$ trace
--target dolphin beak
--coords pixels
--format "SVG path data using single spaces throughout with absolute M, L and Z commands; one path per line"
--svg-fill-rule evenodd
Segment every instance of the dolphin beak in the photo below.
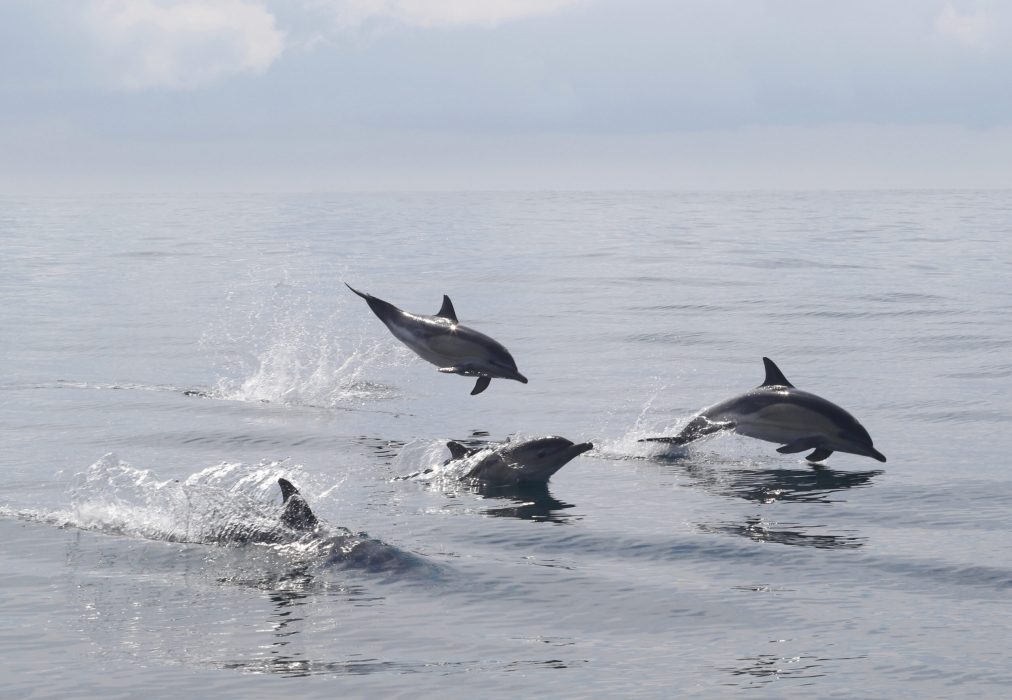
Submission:
M 584 442 L 586 443 L 574 444 L 570 449 L 574 457 L 593 449 L 594 445 L 589 442 Z
M 888 459 L 881 453 L 873 448 L 869 448 L 868 456 L 869 456 L 881 462 L 885 463 Z
M 517 371 L 515 371 L 513 376 L 509 377 L 509 378 L 520 382 L 524 384 L 528 384 L 528 379 Z

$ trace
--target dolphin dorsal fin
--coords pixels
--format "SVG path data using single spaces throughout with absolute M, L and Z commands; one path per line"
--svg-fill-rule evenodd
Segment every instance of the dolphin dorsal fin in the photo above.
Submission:
M 296 487 L 284 478 L 278 478 L 278 484 L 282 492 L 284 509 L 280 517 L 281 522 L 292 529 L 301 530 L 308 530 L 314 528 L 319 523 L 317 518 Z
M 281 490 L 283 499 L 283 504 L 288 502 L 292 495 L 300 494 L 298 490 L 289 480 L 282 478 L 278 478 L 278 484 Z
M 793 386 L 786 378 L 782 372 L 772 360 L 767 357 L 763 357 L 766 373 L 764 381 L 760 386 L 784 386 L 793 388 Z
M 450 299 L 447 295 L 444 295 L 442 305 L 436 316 L 446 318 L 450 320 L 454 323 L 459 323 L 452 303 Z
M 450 452 L 453 460 L 464 458 L 473 455 L 477 450 L 467 448 L 467 447 L 460 443 L 455 441 L 449 441 L 446 445 Z

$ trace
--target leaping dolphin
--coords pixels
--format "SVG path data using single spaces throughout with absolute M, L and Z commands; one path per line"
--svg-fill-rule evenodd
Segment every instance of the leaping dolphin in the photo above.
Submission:
M 562 437 L 548 436 L 525 441 L 511 442 L 484 448 L 469 448 L 455 441 L 446 443 L 452 457 L 446 464 L 481 454 L 480 458 L 461 478 L 498 486 L 522 484 L 544 483 L 566 464 L 579 455 L 593 448 L 593 444 L 588 442 L 576 444 Z
M 444 294 L 442 308 L 434 315 L 412 314 L 369 294 L 358 291 L 346 284 L 349 289 L 364 299 L 372 310 L 397 339 L 425 360 L 437 366 L 440 372 L 457 374 L 479 378 L 470 394 L 475 395 L 483 392 L 494 378 L 511 379 L 525 384 L 529 381 L 519 372 L 512 356 L 502 344 L 483 334 L 459 323 L 450 298 Z
M 837 451 L 871 457 L 885 463 L 887 458 L 874 448 L 872 440 L 866 429 L 847 411 L 825 399 L 794 387 L 771 359 L 763 357 L 766 373 L 764 382 L 754 389 L 704 409 L 691 420 L 677 436 L 646 438 L 640 442 L 662 442 L 683 446 L 706 435 L 725 430 L 762 440 L 782 444 L 776 451 L 786 454 L 814 450 L 805 458 L 811 462 L 821 462 Z

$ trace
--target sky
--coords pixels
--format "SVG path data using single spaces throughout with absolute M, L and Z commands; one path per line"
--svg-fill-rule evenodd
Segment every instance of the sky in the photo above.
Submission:
M 1012 1 L 989 0 L 0 0 L 0 193 L 211 191 L 502 190 L 1012 188 Z

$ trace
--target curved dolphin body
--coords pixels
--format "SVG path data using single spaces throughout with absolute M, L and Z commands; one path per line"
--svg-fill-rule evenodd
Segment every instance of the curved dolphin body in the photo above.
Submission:
M 471 394 L 479 394 L 487 388 L 493 378 L 511 379 L 525 384 L 529 381 L 518 370 L 514 359 L 505 347 L 493 339 L 458 322 L 451 300 L 445 295 L 440 309 L 434 316 L 408 313 L 387 302 L 346 285 L 350 290 L 364 299 L 372 310 L 396 338 L 425 360 L 437 366 L 440 372 L 478 377 Z
M 688 444 L 706 435 L 726 430 L 761 440 L 783 444 L 776 450 L 781 453 L 795 453 L 813 449 L 806 459 L 812 462 L 821 462 L 837 451 L 867 456 L 885 463 L 886 457 L 875 449 L 869 433 L 853 416 L 840 407 L 814 394 L 795 388 L 769 358 L 763 357 L 766 374 L 764 382 L 754 389 L 704 409 L 691 420 L 676 437 L 645 438 L 640 442 L 661 442 L 678 445 Z
M 593 448 L 590 442 L 576 444 L 562 437 L 550 436 L 512 443 L 508 442 L 488 448 L 470 449 L 454 440 L 446 444 L 452 456 L 445 464 L 484 453 L 470 469 L 460 478 L 472 480 L 493 486 L 544 483 L 563 466 L 579 455 Z

